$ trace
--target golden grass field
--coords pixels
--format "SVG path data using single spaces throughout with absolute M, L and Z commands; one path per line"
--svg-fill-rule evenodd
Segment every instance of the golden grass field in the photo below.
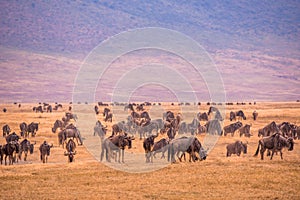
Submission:
M 168 165 L 161 169 L 145 173 L 130 173 L 113 169 L 106 165 L 106 161 L 100 163 L 90 154 L 84 146 L 78 146 L 74 163 L 68 163 L 62 147 L 58 147 L 57 134 L 51 133 L 51 128 L 56 119 L 61 119 L 68 107 L 68 104 L 63 104 L 63 109 L 52 113 L 32 113 L 32 107 L 38 104 L 22 104 L 21 109 L 12 104 L 1 104 L 0 123 L 1 128 L 5 123 L 11 127 L 12 131 L 19 133 L 19 125 L 22 121 L 29 123 L 33 121 L 40 123 L 39 130 L 35 138 L 29 140 L 37 142 L 33 154 L 28 156 L 27 162 L 20 161 L 12 166 L 1 165 L 0 170 L 1 185 L 0 190 L 0 199 L 300 199 L 300 141 L 295 141 L 294 151 L 283 150 L 283 161 L 278 154 L 271 160 L 266 156 L 264 161 L 257 157 L 253 157 L 257 147 L 258 141 L 257 130 L 273 121 L 279 123 L 286 121 L 300 125 L 300 104 L 295 102 L 261 103 L 254 105 L 240 105 L 226 106 L 226 114 L 225 125 L 229 124 L 229 111 L 242 109 L 248 118 L 242 123 L 252 123 L 251 131 L 254 135 L 250 139 L 244 137 L 240 138 L 238 134 L 234 136 L 220 137 L 217 143 L 210 153 L 205 161 L 191 163 L 187 161 Z M 191 106 L 176 106 L 164 105 L 159 109 L 146 107 L 150 112 L 151 118 L 161 118 L 163 111 L 170 110 L 176 113 L 184 109 L 183 120 L 189 123 L 198 111 L 207 112 L 209 107 L 203 104 L 199 107 Z M 227 159 L 226 155 L 226 145 L 239 139 L 248 142 L 248 154 L 239 156 L 233 155 Z M 47 164 L 43 164 L 39 159 L 38 147 L 45 140 L 54 144 Z M 135 152 L 143 153 L 142 143 L 137 136 L 133 143 L 133 148 L 125 151 L 130 153 Z M 255 109 L 259 113 L 258 120 L 254 122 L 250 116 Z M 128 112 L 123 111 L 123 106 L 115 110 L 126 117 Z M 4 145 L 5 141 L 1 132 L 0 143 Z M 110 135 L 112 123 L 107 123 Z M 160 154 L 154 159 L 154 163 L 160 159 Z M 5 113 L 1 112 L 4 107 L 9 111 Z M 204 136 L 198 136 L 202 143 Z M 93 110 L 94 104 L 87 105 Z M 126 154 L 125 156 L 125 164 L 115 164 L 121 166 L 126 164 Z M 100 114 L 97 119 L 103 120 Z M 162 135 L 158 137 L 166 137 Z

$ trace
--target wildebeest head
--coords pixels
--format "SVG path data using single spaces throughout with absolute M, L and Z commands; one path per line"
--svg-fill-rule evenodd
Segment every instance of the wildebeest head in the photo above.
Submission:
M 202 146 L 199 151 L 200 160 L 206 160 L 207 156 L 207 154 L 208 148 L 206 151 Z
M 294 142 L 292 137 L 290 137 L 287 139 L 288 147 L 288 151 L 292 151 L 294 146 Z
M 132 147 L 132 140 L 136 139 L 133 137 L 135 136 L 126 136 L 125 139 L 126 143 L 128 147 L 128 149 L 131 149 Z
M 33 154 L 34 148 L 34 144 L 30 144 L 29 148 L 30 154 Z
M 245 143 L 241 142 L 244 155 L 245 154 L 247 154 L 247 146 L 248 142 Z

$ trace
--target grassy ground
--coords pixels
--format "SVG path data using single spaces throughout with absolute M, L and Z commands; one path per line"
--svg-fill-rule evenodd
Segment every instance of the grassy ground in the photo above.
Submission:
M 24 121 L 28 123 L 33 121 L 41 123 L 36 137 L 30 139 L 37 142 L 34 153 L 28 157 L 28 161 L 22 161 L 12 166 L 0 166 L 0 179 L 2 183 L 0 189 L 0 199 L 124 199 L 235 199 L 239 198 L 246 199 L 298 199 L 300 195 L 300 158 L 299 141 L 296 141 L 294 152 L 283 151 L 283 160 L 276 154 L 272 160 L 266 159 L 261 161 L 259 157 L 253 157 L 258 141 L 257 130 L 274 120 L 277 124 L 286 121 L 300 125 L 300 103 L 259 103 L 255 105 L 241 105 L 227 106 L 225 125 L 229 124 L 228 116 L 231 110 L 235 111 L 242 109 L 248 118 L 243 123 L 252 124 L 251 130 L 254 136 L 250 138 L 235 136 L 220 137 L 216 145 L 208 155 L 207 160 L 193 163 L 186 162 L 169 164 L 160 169 L 145 173 L 130 173 L 109 168 L 106 162 L 100 164 L 89 152 L 85 146 L 78 146 L 75 163 L 67 163 L 67 158 L 63 155 L 64 149 L 58 146 L 56 134 L 51 133 L 51 127 L 56 119 L 61 119 L 68 106 L 64 104 L 62 110 L 51 113 L 33 113 L 31 109 L 35 104 L 23 104 L 20 109 L 15 105 L 0 105 L 0 109 L 7 108 L 7 113 L 0 112 L 0 127 L 6 123 L 10 125 L 11 129 L 19 134 L 19 124 Z M 160 108 L 147 108 L 152 118 L 160 118 L 164 110 L 170 110 L 183 113 L 184 121 L 189 122 L 199 110 L 203 112 L 208 110 L 208 106 L 185 106 L 181 107 L 165 105 Z M 225 145 L 239 139 L 248 142 L 248 154 L 238 157 L 234 155 L 228 159 L 225 155 L 226 151 Z M 39 158 L 38 146 L 45 140 L 54 144 L 47 164 L 42 164 Z M 135 139 L 132 147 L 125 156 L 125 163 L 128 155 L 132 153 L 143 153 L 142 141 Z M 126 117 L 128 113 L 123 111 L 123 107 L 113 108 L 120 118 Z M 253 121 L 250 116 L 255 109 L 259 112 L 258 121 Z M 161 162 L 158 155 L 153 164 Z M 120 168 L 126 164 L 112 163 Z M 5 140 L 1 136 L 0 144 L 4 144 Z M 109 130 L 109 135 L 112 123 L 107 123 Z M 204 136 L 198 136 L 202 143 Z M 84 134 L 92 136 L 92 132 Z M 94 105 L 88 105 L 92 110 Z M 96 117 L 103 121 L 100 115 Z M 158 137 L 166 137 L 162 135 Z

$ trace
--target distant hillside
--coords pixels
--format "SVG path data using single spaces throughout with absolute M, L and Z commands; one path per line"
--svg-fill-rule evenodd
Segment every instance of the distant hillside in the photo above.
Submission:
M 1 1 L 0 24 L 0 101 L 21 101 L 58 100 L 67 101 L 71 100 L 73 87 L 77 72 L 84 59 L 93 48 L 106 39 L 120 32 L 136 28 L 149 27 L 163 27 L 178 31 L 185 34 L 198 42 L 208 51 L 222 74 L 228 100 L 293 100 L 300 99 L 300 42 L 300 2 L 291 0 L 285 1 L 224 1 L 220 0 L 204 1 L 131 1 L 127 0 L 113 1 L 85 1 L 75 0 L 55 1 Z M 108 84 L 100 85 L 102 94 L 107 98 L 113 86 Z M 203 101 L 207 101 L 207 94 L 204 90 Z M 118 70 L 113 74 L 121 76 L 122 71 Z M 112 77 L 107 77 L 108 81 L 112 81 Z

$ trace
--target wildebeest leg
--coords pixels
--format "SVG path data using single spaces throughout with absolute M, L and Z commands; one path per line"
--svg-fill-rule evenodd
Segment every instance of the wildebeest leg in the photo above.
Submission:
M 27 159 L 27 153 L 28 152 L 24 151 L 24 161 L 28 160 Z M 21 161 L 21 156 L 20 159 Z
M 124 163 L 124 149 L 121 149 L 122 155 L 122 163 Z
M 121 153 L 121 149 L 117 149 L 119 150 L 117 151 L 119 155 L 118 160 L 119 164 L 120 163 Z
M 270 160 L 272 160 L 275 150 L 273 148 L 271 155 Z
M 264 153 L 266 149 L 262 146 L 260 151 L 261 155 L 261 160 L 263 160 Z
M 282 160 L 283 158 L 282 154 L 283 154 L 281 150 L 280 151 L 280 155 Z

